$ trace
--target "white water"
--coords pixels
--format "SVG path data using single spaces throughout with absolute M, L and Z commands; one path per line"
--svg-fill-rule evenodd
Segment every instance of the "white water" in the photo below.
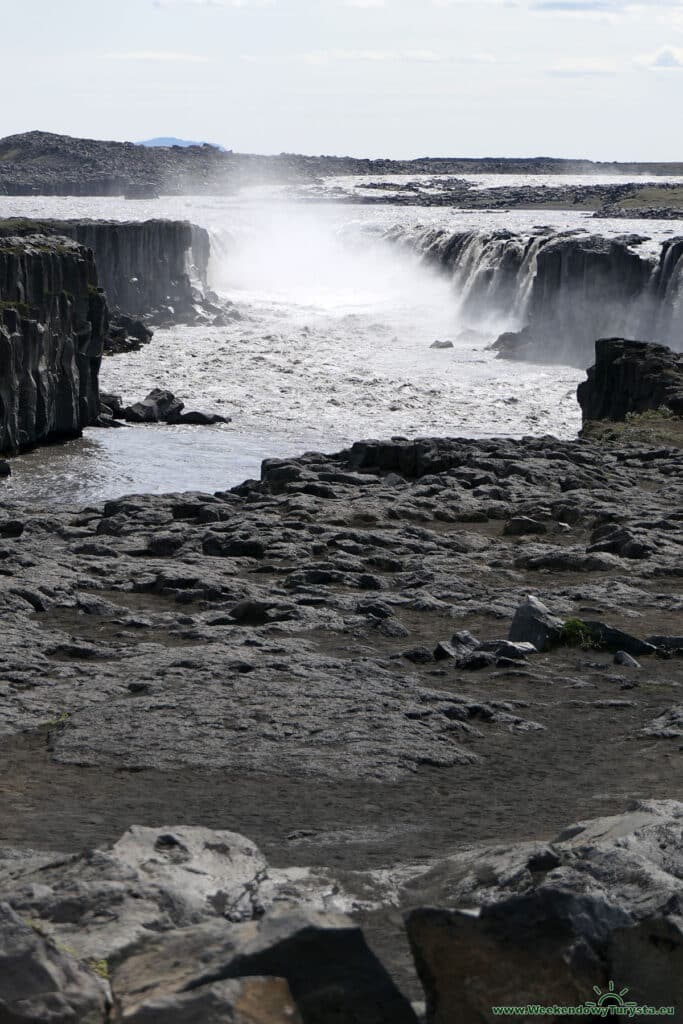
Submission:
M 224 326 L 158 330 L 151 344 L 135 353 L 104 359 L 101 386 L 135 402 L 155 386 L 169 387 L 192 408 L 229 414 L 233 423 L 217 428 L 131 428 L 114 431 L 88 430 L 83 440 L 13 459 L 13 478 L 4 491 L 31 501 L 82 502 L 140 490 L 224 489 L 259 473 L 260 458 L 316 448 L 330 451 L 361 437 L 403 435 L 575 434 L 580 421 L 574 390 L 583 374 L 575 368 L 511 363 L 494 359 L 487 347 L 500 331 L 520 326 L 524 313 L 524 294 L 511 295 L 509 305 L 488 310 L 479 252 L 476 274 L 465 266 L 453 282 L 424 266 L 414 254 L 382 240 L 381 235 L 397 224 L 405 232 L 445 226 L 453 231 L 506 229 L 529 234 L 537 225 L 618 235 L 638 230 L 658 244 L 674 231 L 671 222 L 592 221 L 584 215 L 564 211 L 500 214 L 407 208 L 297 204 L 284 201 L 280 192 L 260 188 L 229 198 L 195 197 L 129 203 L 119 199 L 40 197 L 0 198 L 0 215 L 137 219 L 180 216 L 207 227 L 212 235 L 211 286 L 236 304 L 242 319 Z M 430 349 L 436 339 L 453 341 L 452 349 Z M 528 281 L 533 274 L 533 254 L 530 250 Z

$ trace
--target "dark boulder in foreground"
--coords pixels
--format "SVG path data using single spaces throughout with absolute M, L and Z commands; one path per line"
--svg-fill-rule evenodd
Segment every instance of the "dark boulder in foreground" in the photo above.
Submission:
M 440 863 L 414 884 L 433 904 L 409 912 L 407 926 L 418 969 L 425 988 L 428 1024 L 491 1020 L 493 1006 L 583 1006 L 597 999 L 593 986 L 607 993 L 610 980 L 630 989 L 628 999 L 643 1005 L 680 1007 L 683 996 L 683 935 L 680 922 L 683 844 L 681 840 L 682 804 L 661 801 L 637 803 L 624 815 L 583 822 L 567 828 L 551 841 L 468 851 Z
M 584 422 L 598 420 L 623 421 L 628 415 L 658 410 L 664 406 L 677 416 L 683 416 L 683 356 L 662 345 L 617 338 L 603 338 L 595 342 L 595 364 L 587 371 L 587 380 L 580 384 L 577 393 Z

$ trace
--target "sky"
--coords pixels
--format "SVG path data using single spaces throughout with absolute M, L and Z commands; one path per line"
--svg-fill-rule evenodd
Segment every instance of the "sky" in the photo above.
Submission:
M 399 158 L 426 156 L 549 156 L 617 160 L 683 161 L 680 125 L 683 106 L 683 0 L 241 0 L 0 0 L 4 34 L 13 44 L 3 48 L 4 99 L 0 110 L 0 136 L 37 129 L 84 137 L 135 140 L 168 135 L 219 143 L 235 151 L 265 153 L 289 152 Z

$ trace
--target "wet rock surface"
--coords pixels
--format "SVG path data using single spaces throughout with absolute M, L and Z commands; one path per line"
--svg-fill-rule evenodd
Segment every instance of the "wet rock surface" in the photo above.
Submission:
M 37 511 L 5 505 L 0 587 L 6 626 L 6 651 L 1 699 L 3 733 L 21 748 L 34 737 L 48 738 L 47 764 L 103 771 L 224 771 L 295 779 L 420 785 L 426 773 L 485 774 L 503 759 L 542 759 L 561 731 L 587 724 L 588 744 L 613 720 L 621 758 L 642 728 L 676 704 L 682 676 L 675 636 L 680 626 L 679 577 L 683 569 L 678 504 L 683 468 L 678 450 L 605 449 L 587 442 L 564 443 L 549 438 L 517 442 L 436 439 L 411 442 L 360 442 L 344 453 L 265 461 L 261 481 L 249 481 L 228 493 L 126 497 L 84 510 Z M 635 681 L 615 674 L 614 652 L 630 654 L 643 665 Z M 545 534 L 509 535 L 505 525 L 521 515 L 545 524 Z M 601 714 L 600 702 L 618 700 L 625 685 L 636 688 L 617 718 Z M 650 748 L 655 761 L 667 756 L 667 745 Z

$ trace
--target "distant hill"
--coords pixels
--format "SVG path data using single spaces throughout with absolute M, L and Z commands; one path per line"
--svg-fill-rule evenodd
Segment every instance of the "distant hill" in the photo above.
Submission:
M 157 137 L 150 139 L 141 141 L 136 144 L 151 148 L 167 148 L 176 147 L 185 148 L 197 146 L 209 146 L 221 152 L 226 152 L 225 147 L 213 143 L 192 141 L 173 137 Z
M 366 159 L 344 156 L 310 156 L 285 153 L 273 156 L 234 153 L 209 144 L 194 144 L 183 140 L 157 139 L 144 144 L 129 142 L 84 139 L 38 131 L 32 131 L 0 139 L 0 195 L 92 195 L 227 194 L 246 184 L 299 182 L 332 175 L 433 174 L 569 174 L 624 173 L 683 174 L 683 164 L 594 163 L 590 161 L 547 158 L 421 158 L 413 160 Z

